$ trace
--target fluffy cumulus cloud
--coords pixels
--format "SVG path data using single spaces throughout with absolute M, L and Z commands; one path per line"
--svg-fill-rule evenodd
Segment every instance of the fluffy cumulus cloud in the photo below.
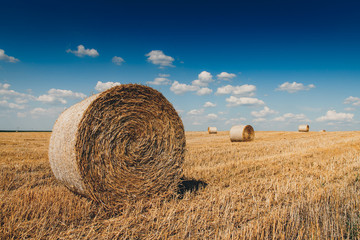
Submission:
M 10 89 L 8 88 L 12 85 L 6 83 L 2 83 L 4 84 L 0 83 L 0 89 L 5 89 L 3 90 Z
M 244 123 L 246 120 L 246 118 L 242 117 L 238 118 L 232 118 L 226 121 L 225 124 L 228 125 L 236 125 Z
M 226 105 L 230 107 L 239 106 L 258 106 L 266 104 L 263 101 L 256 98 L 244 97 L 239 97 L 231 96 L 228 98 L 226 98 L 226 102 L 228 102 L 228 105 Z
M 200 96 L 207 95 L 211 94 L 212 92 L 213 91 L 209 88 L 205 87 L 204 88 L 200 88 L 199 91 L 198 89 L 196 94 Z
M 291 122 L 310 122 L 310 120 L 303 114 L 299 114 L 287 113 L 282 116 L 274 118 L 273 121 L 277 121 L 282 122 L 286 121 Z
M 112 58 L 112 62 L 116 65 L 120 65 L 118 66 L 123 65 L 121 64 L 125 62 L 125 61 L 122 57 L 115 56 Z
M 253 120 L 254 123 L 258 123 L 265 122 L 268 120 L 265 118 L 257 118 Z
M 238 95 L 249 96 L 253 96 L 255 95 L 256 87 L 257 86 L 246 84 L 245 85 L 237 86 L 228 85 L 221 87 L 218 88 L 216 94 L 219 95 L 229 94 Z
M 58 107 L 44 108 L 39 107 L 32 109 L 29 113 L 29 115 L 33 118 L 44 117 L 44 116 L 48 117 L 52 117 L 57 116 L 67 108 L 63 107 Z M 18 113 L 19 118 L 20 117 L 22 117 L 26 116 L 26 113 Z
M 214 77 L 210 73 L 206 71 L 202 71 L 198 76 L 198 79 L 193 81 L 192 80 L 192 85 L 202 87 L 207 87 L 209 83 L 213 82 L 215 80 L 211 79 Z
M 23 105 L 17 104 L 15 103 L 9 102 L 6 100 L 0 100 L 0 108 L 11 109 L 23 109 L 26 107 Z
M 343 110 L 347 111 L 355 111 L 357 109 L 350 107 L 348 107 Z
M 99 55 L 98 51 L 95 49 L 86 49 L 83 45 L 79 45 L 77 48 L 77 50 L 73 50 L 69 49 L 65 51 L 68 53 L 72 53 L 77 56 L 80 57 L 88 56 L 93 57 L 98 57 Z
M 221 73 L 217 75 L 217 77 L 218 79 L 228 81 L 235 77 L 236 77 L 236 75 L 232 73 L 222 72 Z
M 322 116 L 316 119 L 316 121 L 320 122 L 329 121 L 346 122 L 349 122 L 353 120 L 354 114 L 350 113 L 338 113 L 334 110 L 328 110 L 325 116 Z
M 209 113 L 211 114 L 207 114 L 206 118 L 209 119 L 214 120 L 218 118 L 218 115 L 214 113 Z
M 282 91 L 286 91 L 290 93 L 294 93 L 300 91 L 307 90 L 311 90 L 309 89 L 315 88 L 315 86 L 314 84 L 310 84 L 306 86 L 302 83 L 292 82 L 293 83 L 286 82 L 282 84 L 275 90 Z
M 200 96 L 212 94 L 213 90 L 207 87 L 209 83 L 215 81 L 212 79 L 212 75 L 208 72 L 204 71 L 198 75 L 198 79 L 193 81 L 191 85 L 184 84 L 177 82 L 179 81 L 174 81 L 171 87 L 170 86 L 170 90 L 176 94 L 183 94 L 183 93 L 192 91 L 195 92 L 196 90 L 196 94 Z
M 161 67 L 159 68 L 169 67 L 173 67 L 173 63 L 174 59 L 173 57 L 165 55 L 162 50 L 152 50 L 152 51 L 145 55 L 146 56 L 149 58 L 147 60 L 153 64 L 158 65 Z
M 112 87 L 120 85 L 122 85 L 118 82 L 104 82 L 98 81 L 95 87 L 95 90 L 99 92 L 105 91 L 106 90 Z
M 265 106 L 263 110 L 257 111 L 253 111 L 252 110 L 251 115 L 257 118 L 262 118 L 272 114 L 276 114 L 277 113 L 276 111 L 269 108 L 270 107 Z
M 6 55 L 4 50 L 2 49 L 0 49 L 0 60 L 1 60 L 13 63 L 19 62 L 19 59 L 16 58 L 11 56 Z
M 159 77 L 155 78 L 153 81 L 149 81 L 146 83 L 153 85 L 170 85 L 171 83 L 171 79 L 170 81 L 167 77 L 171 75 L 165 74 L 159 74 Z
M 56 89 L 50 89 L 47 94 L 42 95 L 37 98 L 38 101 L 46 103 L 59 103 L 66 104 L 67 102 L 66 98 L 67 99 L 83 99 L 87 96 L 85 94 L 78 92 L 74 92 L 70 90 Z
M 360 106 L 360 98 L 351 96 L 349 97 L 344 100 L 344 104 L 350 104 L 354 106 Z
M 2 108 L 17 109 L 22 109 L 26 106 L 22 105 L 32 100 L 36 100 L 36 97 L 32 96 L 33 95 L 17 92 L 11 89 L 10 88 L 11 85 L 7 83 L 0 83 L 0 101 L 2 101 L 1 106 Z
M 188 115 L 200 115 L 204 113 L 204 109 L 192 109 L 194 110 L 190 110 L 187 114 Z
M 206 103 L 202 106 L 205 107 L 207 108 L 208 107 L 214 107 L 217 105 L 213 103 L 208 101 L 209 102 L 204 102 Z
M 198 86 L 189 85 L 180 83 L 178 81 L 174 81 L 171 87 L 170 86 L 170 90 L 176 94 L 181 94 L 192 91 L 196 91 L 200 89 L 199 88 Z

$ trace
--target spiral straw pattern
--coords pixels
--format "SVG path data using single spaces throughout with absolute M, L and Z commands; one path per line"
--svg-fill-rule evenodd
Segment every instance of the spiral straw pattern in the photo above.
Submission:
M 77 126 L 74 141 L 69 141 L 73 156 L 72 165 L 79 179 L 69 179 L 62 174 L 69 169 L 61 169 L 62 173 L 57 178 L 71 189 L 109 207 L 121 205 L 124 201 L 141 199 L 154 196 L 166 197 L 174 192 L 179 185 L 185 148 L 185 137 L 183 124 L 175 109 L 161 93 L 149 87 L 135 84 L 128 84 L 114 87 L 94 97 L 87 106 L 83 107 L 83 112 Z M 53 157 L 49 151 L 50 162 L 56 162 L 52 172 L 57 176 L 58 168 L 69 154 L 59 154 L 60 149 L 50 147 L 50 150 L 58 151 Z M 56 123 L 54 127 L 50 143 L 59 141 L 67 130 L 63 127 L 59 130 Z M 66 120 L 76 124 L 71 118 L 65 116 Z M 72 116 L 65 111 L 62 115 Z M 69 164 L 63 165 L 69 168 Z M 70 107 L 67 111 L 72 112 Z

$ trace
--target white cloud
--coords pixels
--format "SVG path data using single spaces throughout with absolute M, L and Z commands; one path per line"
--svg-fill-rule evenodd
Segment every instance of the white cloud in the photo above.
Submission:
M 160 65 L 160 68 L 163 68 L 167 66 L 170 67 L 174 67 L 172 63 L 173 63 L 174 59 L 173 57 L 165 55 L 162 50 L 152 50 L 152 51 L 145 55 L 146 56 L 148 57 L 148 61 L 156 65 Z
M 194 109 L 192 110 L 191 110 L 186 114 L 191 115 L 201 115 L 204 111 L 204 109 Z
M 306 86 L 304 84 L 295 82 L 292 83 L 286 82 L 282 84 L 275 90 L 282 91 L 286 91 L 290 93 L 294 93 L 298 91 L 305 90 L 309 90 L 313 88 L 315 88 L 315 86 L 314 84 L 310 84 Z
M 4 100 L 8 100 L 10 99 L 14 100 L 17 104 L 22 104 L 28 102 L 29 100 L 33 100 L 37 99 L 33 96 L 29 94 L 21 93 L 9 89 L 11 85 L 6 83 L 2 84 L 0 82 L 0 99 Z
M 350 107 L 343 109 L 346 111 L 355 111 L 357 109 Z
M 73 50 L 69 49 L 65 51 L 68 53 L 72 53 L 77 56 L 80 57 L 88 56 L 93 57 L 97 57 L 99 56 L 99 52 L 98 54 L 97 50 L 93 49 L 84 49 L 86 48 L 82 45 L 79 45 L 77 48 L 77 50 Z
M 192 80 L 192 85 L 197 86 L 203 87 L 207 87 L 209 83 L 213 82 L 214 80 L 213 81 L 212 76 L 209 72 L 205 71 L 203 71 L 198 75 L 198 79 L 193 81 Z
M 232 73 L 222 72 L 221 73 L 217 75 L 217 78 L 221 80 L 226 80 L 226 81 L 230 80 L 235 77 L 236 77 L 236 75 Z
M 179 115 L 183 113 L 184 111 L 185 110 L 177 109 L 176 110 Z
M 11 85 L 6 83 L 2 84 L 1 82 L 0 85 L 0 89 L 8 89 Z
M 230 104 L 226 105 L 231 107 L 234 106 L 244 106 L 242 105 L 251 106 L 257 106 L 266 104 L 263 101 L 256 98 L 244 97 L 238 97 L 240 98 L 233 96 L 228 97 L 230 98 L 226 98 L 226 101 Z
M 29 99 L 15 98 L 14 101 L 18 104 L 24 104 L 29 102 Z
M 360 98 L 351 96 L 349 97 L 344 100 L 344 104 L 350 104 L 354 106 L 360 106 Z
M 269 108 L 270 107 L 265 106 L 264 109 L 257 112 L 258 111 L 253 111 L 252 110 L 251 115 L 258 118 L 262 118 L 269 115 L 278 113 L 276 111 Z
M 30 114 L 34 115 L 38 115 L 45 114 L 46 113 L 46 109 L 38 107 L 39 108 L 35 108 L 30 111 Z
M 86 95 L 82 93 L 78 92 L 74 92 L 70 90 L 54 89 L 50 89 L 47 94 L 42 95 L 37 98 L 38 101 L 46 103 L 54 103 L 59 102 L 63 104 L 65 104 L 67 103 L 66 98 L 75 99 L 82 99 L 86 98 Z
M 6 55 L 4 50 L 2 49 L 0 49 L 0 60 L 2 60 L 13 63 L 19 62 L 19 59 L 16 58 L 11 56 Z
M 287 113 L 282 116 L 274 118 L 273 121 L 278 121 L 282 122 L 286 121 L 291 122 L 297 122 L 301 121 L 306 122 L 310 122 L 310 120 L 303 114 L 299 114 Z
M 9 102 L 6 100 L 0 100 L 0 107 L 4 108 L 15 109 L 24 109 L 25 107 L 25 106 Z
M 201 96 L 211 94 L 212 92 L 213 91 L 209 88 L 205 87 L 206 88 L 202 88 L 197 91 L 197 95 Z
M 254 123 L 263 122 L 267 121 L 267 119 L 263 118 L 257 118 L 253 120 Z
M 174 81 L 174 82 L 170 88 L 170 90 L 176 94 L 182 94 L 186 92 L 192 91 L 196 91 L 200 89 L 199 88 L 198 86 L 194 86 L 185 84 L 182 84 L 177 81 Z
M 36 108 L 32 109 L 29 113 L 33 118 L 37 118 L 41 116 L 51 117 L 55 117 L 57 116 L 67 108 L 63 107 L 55 107 L 44 109 L 46 108 L 37 107 L 39 108 Z M 25 114 L 24 112 L 23 114 Z
M 218 88 L 216 94 L 221 95 L 226 94 L 243 95 L 250 96 L 254 96 L 256 90 L 256 86 L 252 85 L 244 84 L 246 85 L 236 86 L 228 85 L 221 87 Z
M 339 121 L 337 122 L 351 121 L 353 120 L 354 114 L 350 113 L 338 113 L 334 110 L 328 110 L 325 116 L 322 116 L 316 119 L 316 121 L 320 122 L 327 121 Z
M 17 115 L 17 117 L 22 118 L 26 117 L 26 113 L 22 112 L 18 112 Z
M 228 125 L 235 125 L 240 124 L 246 121 L 246 118 L 242 117 L 238 118 L 232 118 L 226 121 L 225 124 Z
M 171 84 L 171 80 L 170 80 L 165 77 L 158 77 L 153 80 L 155 81 L 150 81 L 146 82 L 149 84 L 156 85 L 167 85 Z
M 207 102 L 202 106 L 205 107 L 214 107 L 217 105 L 211 102 Z
M 65 104 L 68 102 L 65 99 L 56 97 L 57 96 L 46 95 L 42 95 L 40 96 L 39 96 L 37 100 L 41 102 L 52 103 L 60 102 L 61 104 Z
M 211 119 L 213 120 L 218 118 L 218 115 L 214 114 L 215 113 L 211 113 L 207 115 L 206 118 Z
M 126 61 L 121 57 L 114 56 L 112 59 L 112 61 L 115 65 L 119 65 L 119 66 Z
M 170 77 L 170 74 L 161 74 L 160 72 L 159 77 L 164 77 L 165 78 Z
M 121 85 L 121 83 L 117 82 L 104 82 L 98 81 L 94 89 L 99 92 L 102 92 L 106 90 L 115 86 Z

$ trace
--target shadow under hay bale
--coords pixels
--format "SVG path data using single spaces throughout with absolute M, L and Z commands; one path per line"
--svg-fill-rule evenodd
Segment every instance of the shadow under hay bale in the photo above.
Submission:
M 206 188 L 208 184 L 205 182 L 204 181 L 191 179 L 192 180 L 186 179 L 182 179 L 178 187 L 178 190 L 179 198 L 182 199 L 186 192 L 195 192 L 199 190 L 199 189 Z
M 102 93 L 94 95 L 64 111 L 59 117 L 54 126 L 49 145 L 49 159 L 52 170 L 56 178 L 71 190 L 102 204 L 107 208 L 117 208 L 127 201 L 140 200 L 150 197 L 169 197 L 176 192 L 180 181 L 185 151 L 185 134 L 183 124 L 172 104 L 159 92 L 149 87 L 135 84 L 127 84 L 114 87 Z

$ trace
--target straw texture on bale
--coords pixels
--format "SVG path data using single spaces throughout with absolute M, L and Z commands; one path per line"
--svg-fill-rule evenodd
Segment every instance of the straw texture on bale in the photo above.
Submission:
M 103 204 L 107 207 L 121 206 L 124 201 L 141 199 L 154 196 L 166 197 L 174 193 L 179 185 L 184 157 L 185 147 L 185 137 L 183 124 L 175 109 L 161 93 L 149 87 L 135 84 L 128 84 L 114 87 L 104 92 L 90 97 L 66 110 L 60 115 L 53 128 L 49 148 L 49 159 L 52 170 L 56 178 L 65 184 L 69 189 Z
M 208 133 L 211 134 L 217 134 L 217 128 L 215 127 L 208 127 Z
M 298 130 L 300 132 L 309 132 L 309 125 L 299 125 Z
M 254 140 L 255 136 L 255 132 L 252 126 L 250 125 L 235 125 L 237 126 L 233 126 L 230 130 L 230 138 L 231 142 L 250 141 Z

